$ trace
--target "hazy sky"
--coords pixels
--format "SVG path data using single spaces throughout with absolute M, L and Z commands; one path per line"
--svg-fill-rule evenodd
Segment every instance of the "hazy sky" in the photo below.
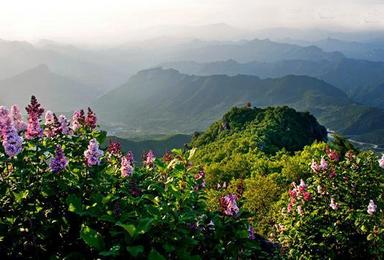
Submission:
M 95 40 L 107 40 L 116 41 L 128 39 L 141 29 L 165 25 L 199 25 L 217 23 L 225 23 L 248 30 L 255 30 L 272 27 L 315 28 L 362 30 L 384 28 L 384 0 L 250 0 L 105 0 L 0 0 L 0 38 L 16 40 L 35 40 L 43 38 L 58 40 L 82 42 L 91 42 Z

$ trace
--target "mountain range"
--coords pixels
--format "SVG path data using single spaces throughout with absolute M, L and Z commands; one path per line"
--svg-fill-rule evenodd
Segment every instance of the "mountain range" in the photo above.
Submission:
M 161 64 L 166 68 L 173 68 L 178 70 L 183 73 L 198 75 L 211 75 L 216 74 L 235 75 L 239 74 L 254 75 L 264 78 L 275 77 L 282 77 L 288 75 L 306 75 L 321 79 L 344 91 L 352 99 L 363 104 L 377 107 L 384 108 L 384 103 L 379 101 L 384 99 L 383 85 L 384 81 L 384 62 L 376 62 L 344 58 L 336 60 L 319 60 L 315 61 L 307 60 L 287 60 L 272 62 L 262 62 L 256 61 L 245 63 L 240 63 L 234 60 L 230 60 L 204 63 L 200 63 L 192 61 L 184 61 Z
M 142 71 L 131 77 L 127 83 L 99 98 L 95 104 L 96 110 L 104 120 L 104 124 L 123 124 L 134 132 L 152 133 L 173 132 L 190 133 L 197 130 L 202 130 L 219 118 L 231 107 L 251 102 L 253 106 L 262 107 L 273 105 L 288 105 L 300 111 L 308 111 L 318 117 L 319 121 L 328 128 L 356 138 L 362 137 L 384 129 L 384 110 L 361 105 L 353 101 L 341 90 L 321 80 L 306 76 L 296 76 L 292 75 L 271 79 L 261 79 L 255 76 L 247 75 L 240 75 L 232 76 L 222 75 L 200 76 L 183 74 L 173 69 L 154 68 Z M 384 141 L 379 137 L 380 142 Z
M 90 87 L 69 78 L 54 73 L 45 65 L 40 65 L 15 76 L 6 79 L 0 80 L 0 87 L 3 91 L 1 97 L 7 105 L 17 104 L 23 106 L 29 103 L 31 95 L 36 95 L 41 103 L 50 110 L 64 112 L 89 105 L 100 93 Z

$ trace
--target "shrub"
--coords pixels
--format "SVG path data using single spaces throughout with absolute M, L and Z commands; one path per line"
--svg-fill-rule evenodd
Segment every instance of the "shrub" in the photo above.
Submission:
M 348 152 L 341 158 L 337 152 L 327 149 L 321 157 L 315 157 L 311 165 L 312 173 L 310 177 L 299 184 L 293 183 L 289 193 L 289 202 L 288 207 L 283 209 L 283 213 L 277 226 L 278 239 L 282 244 L 285 254 L 290 257 L 307 259 L 316 258 L 343 258 L 380 259 L 384 254 L 384 210 L 383 186 L 384 180 L 384 170 L 380 168 L 376 155 L 371 152 Z
M 36 258 L 92 258 L 115 257 L 160 259 L 169 258 L 213 258 L 246 258 L 261 256 L 259 241 L 249 239 L 248 232 L 249 227 L 247 214 L 241 209 L 233 215 L 225 214 L 236 200 L 235 196 L 225 205 L 223 197 L 217 203 L 217 210 L 210 210 L 206 204 L 205 181 L 205 174 L 199 166 L 193 166 L 189 160 L 193 155 L 194 150 L 184 153 L 176 149 L 161 159 L 155 157 L 152 152 L 147 152 L 141 167 L 136 166 L 132 154 L 122 155 L 117 144 L 113 144 L 106 150 L 102 150 L 97 146 L 105 140 L 106 134 L 96 129 L 96 117 L 91 109 L 86 113 L 79 111 L 74 113 L 71 126 L 64 116 L 57 116 L 50 112 L 46 113 L 45 124 L 39 123 L 43 110 L 35 97 L 28 107 L 28 126 L 16 129 L 16 119 L 19 126 L 21 116 L 12 117 L 4 107 L 0 107 L 0 124 L 3 146 L 0 146 L 0 257 L 7 258 L 31 257 Z

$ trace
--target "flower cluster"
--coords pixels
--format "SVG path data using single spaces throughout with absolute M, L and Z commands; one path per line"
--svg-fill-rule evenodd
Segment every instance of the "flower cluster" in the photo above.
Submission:
M 61 134 L 66 135 L 70 135 L 71 133 L 71 129 L 69 127 L 70 123 L 69 123 L 67 118 L 63 115 L 61 115 L 58 117 L 58 121 L 60 125 L 59 128 L 59 132 L 60 130 Z
M 92 166 L 99 165 L 101 161 L 101 157 L 102 157 L 104 153 L 103 151 L 99 149 L 99 144 L 96 139 L 91 139 L 89 142 L 88 148 L 84 153 L 85 158 L 88 166 Z
M 23 147 L 22 146 L 23 139 L 19 136 L 17 131 L 10 117 L 8 116 L 4 119 L 1 131 L 2 140 L 2 144 L 4 148 L 6 154 L 10 157 L 11 157 L 15 156 L 22 151 Z
M 288 193 L 290 197 L 290 201 L 287 208 L 288 212 L 291 212 L 293 206 L 298 202 L 300 203 L 297 207 L 297 211 L 299 215 L 303 215 L 302 205 L 303 205 L 305 201 L 309 201 L 311 199 L 311 195 L 307 190 L 307 186 L 303 180 L 300 180 L 300 185 L 297 185 L 294 181 L 291 185 L 292 189 L 288 191 Z
M 10 110 L 10 114 L 11 120 L 12 120 L 15 127 L 18 132 L 25 131 L 27 128 L 27 124 L 23 121 L 21 113 L 19 107 L 16 105 L 12 105 Z
M 367 212 L 369 215 L 373 215 L 376 211 L 377 207 L 377 204 L 376 206 L 373 200 L 370 200 L 369 204 L 367 208 Z
M 85 123 L 85 117 L 84 110 L 79 110 L 81 111 L 76 111 L 73 113 L 72 120 L 72 125 L 71 127 L 74 132 L 75 132 L 82 127 Z
M 44 135 L 48 137 L 53 137 L 60 133 L 61 131 L 61 125 L 57 117 L 53 112 L 49 111 L 47 111 L 45 117 L 45 124 Z
M 329 205 L 333 210 L 337 210 L 339 207 L 338 203 L 335 202 L 334 198 L 331 198 L 331 203 Z
M 26 110 L 28 114 L 28 122 L 26 135 L 25 135 L 27 139 L 33 139 L 37 137 L 41 137 L 43 133 L 43 131 L 40 126 L 39 119 L 40 121 L 40 116 L 43 114 L 44 110 L 38 102 L 35 96 L 31 96 L 31 102 L 26 108 Z
M 379 162 L 379 166 L 384 169 L 384 153 L 381 158 L 378 162 Z
M 340 156 L 339 153 L 334 150 L 330 149 L 328 145 L 326 148 L 326 153 L 328 157 L 331 161 L 338 162 L 340 160 Z
M 119 142 L 111 141 L 110 142 L 108 146 L 107 151 L 111 154 L 117 156 L 121 154 L 121 144 Z
M 93 129 L 96 128 L 97 124 L 97 119 L 96 114 L 91 110 L 92 109 L 88 107 L 88 111 L 87 115 L 85 119 L 85 125 Z
M 194 177 L 197 183 L 195 187 L 195 189 L 196 191 L 200 189 L 204 189 L 206 185 L 205 178 L 205 172 L 202 170 L 200 170 Z
M 220 205 L 223 213 L 228 216 L 233 216 L 235 215 L 239 212 L 239 208 L 237 204 L 237 195 L 231 194 L 230 194 L 220 198 Z
M 133 160 L 133 153 L 129 151 L 127 155 L 122 157 L 121 162 L 121 175 L 122 177 L 126 177 L 131 176 L 134 170 Z
M 153 164 L 155 160 L 155 156 L 152 150 L 149 150 L 146 154 L 145 152 L 144 159 L 145 157 L 144 161 L 144 165 L 148 167 L 153 167 Z
M 248 228 L 248 238 L 251 240 L 255 240 L 255 231 L 252 225 L 250 224 Z
M 61 147 L 59 146 L 56 147 L 55 156 L 51 161 L 49 165 L 50 168 L 53 173 L 57 173 L 65 169 L 68 163 L 68 161 L 64 154 L 64 153 Z
M 328 163 L 327 162 L 324 158 L 323 156 L 320 161 L 320 163 L 319 165 L 316 161 L 312 160 L 311 167 L 312 171 L 316 173 L 323 172 L 321 171 L 326 171 L 328 167 Z

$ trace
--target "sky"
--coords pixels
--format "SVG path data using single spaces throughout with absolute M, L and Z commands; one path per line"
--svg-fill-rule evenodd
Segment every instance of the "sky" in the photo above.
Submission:
M 140 37 L 140 32 L 151 30 L 165 26 L 192 26 L 208 24 L 223 23 L 248 31 L 279 27 L 298 28 L 302 29 L 313 28 L 318 28 L 334 30 L 375 30 L 384 28 L 384 0 L 370 0 L 244 0 L 102 0 L 0 0 L 0 38 L 10 40 L 19 40 L 36 41 L 40 39 L 48 39 L 72 42 L 119 41 L 131 40 Z

